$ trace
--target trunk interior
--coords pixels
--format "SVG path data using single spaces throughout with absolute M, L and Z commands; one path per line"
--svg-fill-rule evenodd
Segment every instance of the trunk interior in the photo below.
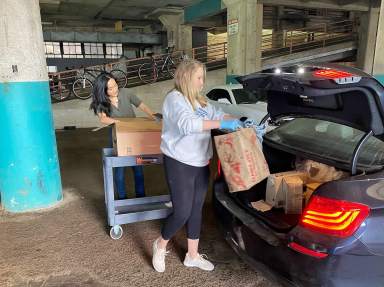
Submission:
M 286 214 L 284 208 L 278 208 L 274 207 L 267 211 L 262 212 L 257 210 L 252 207 L 251 203 L 257 201 L 266 199 L 267 179 L 257 184 L 247 191 L 235 192 L 231 194 L 235 201 L 246 209 L 252 214 L 263 221 L 267 225 L 277 232 L 283 233 L 287 232 L 297 225 L 302 214 Z M 263 148 L 264 155 L 269 166 L 270 172 L 272 174 L 289 171 L 294 171 L 295 169 L 296 156 L 269 146 L 264 143 Z

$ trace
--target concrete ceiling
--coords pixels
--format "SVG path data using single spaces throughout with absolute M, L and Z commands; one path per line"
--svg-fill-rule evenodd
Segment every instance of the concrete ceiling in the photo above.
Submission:
M 55 27 L 88 27 L 91 31 L 98 28 L 113 28 L 115 22 L 121 20 L 124 27 L 140 28 L 150 25 L 156 25 L 161 23 L 156 19 L 149 19 L 146 16 L 151 14 L 155 9 L 164 8 L 177 8 L 182 9 L 201 0 L 109 0 L 39 0 L 40 4 L 42 22 L 44 28 Z

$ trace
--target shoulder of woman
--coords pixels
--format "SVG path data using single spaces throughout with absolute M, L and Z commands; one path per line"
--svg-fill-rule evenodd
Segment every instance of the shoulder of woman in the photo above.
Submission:
M 126 95 L 124 96 L 128 95 L 129 96 L 131 94 L 129 90 L 130 89 L 124 88 L 120 88 L 119 91 L 119 95 Z
M 173 90 L 169 92 L 168 93 L 166 97 L 167 98 L 170 100 L 175 100 L 175 101 L 183 99 L 184 97 L 182 93 L 174 89 L 175 90 Z

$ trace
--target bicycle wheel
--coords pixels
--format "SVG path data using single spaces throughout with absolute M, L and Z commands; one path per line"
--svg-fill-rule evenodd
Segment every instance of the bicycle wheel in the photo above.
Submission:
M 91 96 L 93 85 L 91 81 L 85 78 L 78 78 L 73 84 L 72 89 L 75 96 L 80 99 L 84 100 L 90 98 Z
M 173 60 L 171 58 L 167 63 L 166 65 L 167 71 L 170 77 L 173 78 L 175 73 L 176 67 L 176 66 Z
M 144 63 L 139 67 L 139 71 L 138 72 L 140 80 L 145 83 L 151 83 L 156 82 L 157 78 L 157 67 L 151 63 Z
M 116 79 L 117 84 L 119 88 L 125 88 L 125 87 L 127 83 L 127 77 L 126 73 L 121 70 L 117 69 L 114 69 L 109 72 L 113 75 L 112 76 Z

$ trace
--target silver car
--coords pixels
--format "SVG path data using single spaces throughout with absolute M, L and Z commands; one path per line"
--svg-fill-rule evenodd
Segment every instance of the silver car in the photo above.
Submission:
M 252 93 L 243 89 L 243 86 L 240 84 L 229 84 L 227 85 L 216 86 L 208 90 L 206 95 L 210 103 L 215 106 L 221 108 L 225 112 L 232 115 L 239 117 L 247 117 L 254 120 L 255 122 L 259 122 L 267 113 L 266 95 L 261 92 Z

